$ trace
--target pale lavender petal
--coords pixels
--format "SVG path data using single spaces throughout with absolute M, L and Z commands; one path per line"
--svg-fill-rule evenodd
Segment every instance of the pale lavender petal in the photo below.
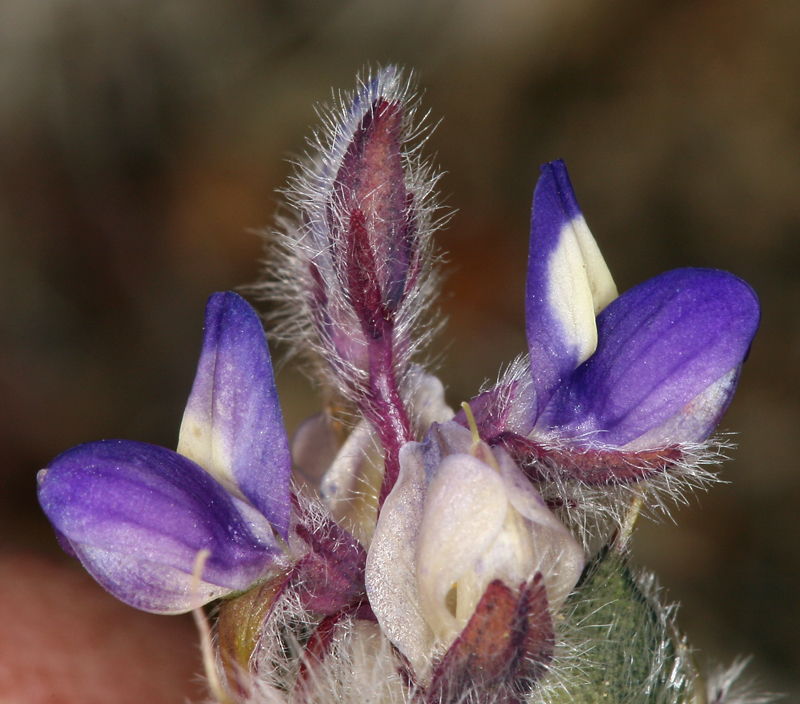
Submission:
M 82 444 L 60 455 L 40 475 L 39 502 L 58 533 L 69 542 L 74 552 L 103 585 L 123 601 L 143 609 L 162 612 L 179 612 L 195 606 L 190 588 L 197 553 L 205 548 L 210 554 L 203 571 L 198 596 L 207 600 L 223 593 L 247 588 L 273 564 L 278 552 L 270 523 L 252 507 L 228 494 L 207 472 L 190 460 L 170 450 L 141 442 L 116 440 Z
M 537 395 L 536 410 L 541 413 L 558 384 L 594 352 L 597 342 L 595 315 L 617 296 L 614 282 L 580 211 L 564 164 L 560 160 L 542 166 L 542 174 L 535 189 L 532 218 L 526 293 L 526 324 L 532 374 Z
M 652 278 L 618 298 L 597 318 L 600 341 L 596 352 L 555 395 L 538 424 L 584 443 L 621 447 L 662 426 L 663 436 L 648 435 L 652 447 L 704 440 L 712 432 L 731 399 L 739 369 L 746 356 L 759 322 L 758 298 L 748 284 L 727 272 L 705 269 L 679 269 Z
M 76 556 L 99 584 L 120 600 L 137 609 L 164 615 L 184 613 L 194 608 L 229 594 L 234 590 L 197 579 L 193 575 L 165 564 L 136 558 L 113 550 L 106 550 L 75 544 L 73 548 Z
M 372 533 L 377 514 L 377 491 L 382 479 L 381 471 L 384 461 L 377 438 L 370 424 L 363 420 L 356 426 L 340 449 L 330 467 L 321 480 L 319 491 L 321 499 L 336 521 L 345 526 L 348 530 L 359 538 L 368 541 Z
M 585 564 L 585 557 L 583 549 L 567 528 L 551 511 L 528 479 L 504 449 L 497 447 L 492 449 L 498 465 L 500 475 L 505 485 L 508 500 L 527 523 L 533 545 L 534 566 L 529 574 L 542 573 L 546 588 L 549 607 L 554 612 L 559 610 L 579 579 Z
M 178 451 L 204 468 L 233 494 L 247 500 L 267 517 L 279 533 L 286 539 L 289 525 L 291 459 L 265 334 L 257 314 L 245 300 L 234 292 L 212 294 L 207 306 L 204 339 L 197 373 L 182 423 Z
M 406 376 L 405 383 L 407 402 L 411 410 L 410 414 L 415 421 L 419 433 L 426 433 L 433 423 L 444 423 L 452 419 L 454 415 L 452 408 L 446 403 L 444 386 L 439 378 L 426 372 L 419 365 L 413 364 Z
M 430 655 L 434 636 L 420 608 L 417 579 L 417 546 L 428 486 L 436 475 L 443 458 L 451 453 L 468 451 L 472 442 L 471 432 L 453 421 L 442 424 L 433 424 L 424 443 L 408 442 L 400 450 L 400 470 L 397 482 L 382 507 L 367 558 L 365 578 L 366 588 L 370 604 L 382 630 L 411 663 L 416 673 L 425 672 L 430 666 Z

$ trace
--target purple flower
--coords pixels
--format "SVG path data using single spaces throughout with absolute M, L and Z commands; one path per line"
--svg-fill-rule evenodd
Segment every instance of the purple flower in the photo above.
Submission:
M 526 440 L 584 451 L 609 450 L 633 453 L 706 441 L 731 401 L 741 367 L 757 329 L 760 315 L 757 297 L 749 285 L 727 272 L 700 268 L 675 270 L 659 275 L 617 297 L 615 285 L 579 208 L 562 160 L 544 165 L 534 196 L 527 284 L 526 317 L 531 373 L 519 374 L 472 402 L 484 438 L 520 449 Z
M 275 534 L 286 539 L 289 527 L 291 461 L 265 335 L 256 312 L 239 296 L 231 292 L 214 294 L 207 305 L 203 345 L 197 373 L 182 423 L 178 452 L 145 443 L 122 440 L 107 440 L 80 445 L 59 455 L 39 474 L 39 500 L 66 550 L 74 554 L 107 590 L 133 607 L 160 613 L 179 613 L 235 591 L 245 590 L 267 574 L 282 552 Z M 201 574 L 195 574 L 197 555 L 204 550 L 209 553 Z

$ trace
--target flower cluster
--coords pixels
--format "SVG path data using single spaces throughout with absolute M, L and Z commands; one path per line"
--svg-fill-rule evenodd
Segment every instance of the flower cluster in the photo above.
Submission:
M 650 577 L 631 571 L 625 546 L 638 511 L 706 480 L 714 446 L 710 438 L 731 398 L 759 320 L 758 300 L 748 285 L 729 273 L 704 268 L 669 271 L 620 295 L 581 213 L 562 161 L 545 165 L 534 195 L 526 300 L 528 355 L 455 414 L 445 401 L 442 383 L 412 360 L 431 329 L 424 321 L 436 286 L 430 235 L 437 225 L 432 194 L 436 176 L 419 157 L 420 131 L 413 125 L 414 102 L 399 70 L 389 67 L 368 78 L 335 111 L 309 162 L 300 165 L 288 198 L 294 214 L 282 222 L 279 251 L 267 291 L 285 305 L 278 332 L 315 358 L 330 404 L 304 424 L 290 443 L 284 427 L 266 338 L 256 311 L 236 293 L 216 293 L 209 299 L 201 357 L 175 450 L 118 439 L 84 444 L 59 455 L 39 475 L 39 499 L 62 544 L 113 594 L 133 607 L 164 614 L 190 611 L 216 600 L 216 666 L 209 657 L 208 672 L 217 700 L 246 702 L 417 702 L 424 704 L 555 702 L 698 702 L 705 687 L 725 692 L 713 701 L 735 701 L 729 675 L 705 685 Z

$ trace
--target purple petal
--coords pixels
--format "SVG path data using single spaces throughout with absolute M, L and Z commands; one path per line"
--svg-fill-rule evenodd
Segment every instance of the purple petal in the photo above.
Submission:
M 183 613 L 216 599 L 227 596 L 232 590 L 198 579 L 183 571 L 157 562 L 139 559 L 120 553 L 75 544 L 73 548 L 76 556 L 98 583 L 117 598 L 135 608 L 145 611 L 166 615 Z
M 558 384 L 594 352 L 597 342 L 595 315 L 617 296 L 613 280 L 579 209 L 564 163 L 560 160 L 542 166 L 542 174 L 535 190 L 531 228 L 526 299 L 526 321 L 531 369 L 537 394 L 536 411 L 541 413 Z
M 679 269 L 662 274 L 634 288 L 612 303 L 598 318 L 599 343 L 597 351 L 556 394 L 537 427 L 550 426 L 563 435 L 606 446 L 620 447 L 644 437 L 649 447 L 706 440 L 727 407 L 759 321 L 758 299 L 749 285 L 727 272 L 705 269 Z
M 197 373 L 182 423 L 178 451 L 204 468 L 234 495 L 247 500 L 266 516 L 279 533 L 286 539 L 289 525 L 291 459 L 265 334 L 257 314 L 245 300 L 234 292 L 212 294 L 207 306 L 203 345 Z
M 207 472 L 190 460 L 170 450 L 141 442 L 116 440 L 82 444 L 58 456 L 40 476 L 39 501 L 59 535 L 68 540 L 73 551 L 100 583 L 124 602 L 154 612 L 179 612 L 231 591 L 245 589 L 265 573 L 278 552 L 270 525 L 255 509 L 228 494 Z M 192 591 L 195 558 L 202 548 L 210 552 L 197 591 Z

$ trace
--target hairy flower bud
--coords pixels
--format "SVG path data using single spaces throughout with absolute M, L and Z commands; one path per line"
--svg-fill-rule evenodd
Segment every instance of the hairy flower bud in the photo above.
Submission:
M 386 455 L 386 469 L 379 499 L 383 501 L 397 478 L 399 447 L 415 437 L 407 406 L 411 354 L 426 335 L 419 319 L 432 292 L 430 237 L 433 229 L 431 196 L 436 177 L 418 159 L 412 124 L 415 105 L 399 70 L 390 66 L 365 79 L 357 93 L 329 118 L 329 133 L 318 138 L 311 163 L 301 167 L 288 194 L 296 217 L 283 221 L 284 264 L 277 270 L 282 283 L 269 289 L 284 306 L 287 314 L 277 333 L 316 351 L 324 359 L 328 381 L 354 403 L 377 432 Z
M 336 252 L 338 265 L 345 268 L 342 277 L 347 283 L 348 298 L 358 316 L 365 334 L 375 338 L 385 335 L 393 324 L 395 311 L 405 296 L 407 285 L 413 284 L 419 260 L 419 252 L 416 246 L 416 226 L 412 195 L 406 187 L 400 141 L 403 125 L 403 107 L 400 101 L 380 97 L 372 103 L 354 134 L 335 179 L 328 212 L 331 246 L 340 247 L 345 251 Z
M 400 378 L 406 372 L 413 345 L 420 336 L 415 324 L 432 289 L 430 277 L 430 235 L 433 228 L 431 195 L 436 178 L 418 159 L 412 124 L 415 107 L 406 82 L 394 66 L 366 78 L 352 100 L 345 100 L 328 122 L 330 132 L 317 138 L 311 163 L 301 167 L 287 195 L 297 215 L 283 222 L 286 269 L 281 271 L 284 285 L 275 293 L 284 296 L 290 292 L 292 305 L 279 332 L 295 340 L 298 332 L 320 352 L 332 370 L 334 383 L 352 397 L 363 393 L 360 385 L 375 365 L 375 348 L 390 356 L 393 370 Z

